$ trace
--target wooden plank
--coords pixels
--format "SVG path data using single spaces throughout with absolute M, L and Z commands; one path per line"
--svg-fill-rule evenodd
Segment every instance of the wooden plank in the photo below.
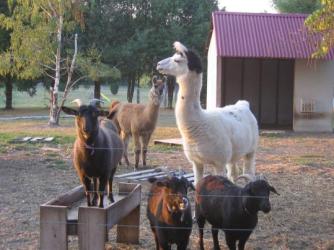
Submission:
M 160 172 L 162 170 L 158 168 L 155 169 L 151 169 L 140 171 L 133 172 L 119 175 L 115 175 L 115 177 L 120 178 L 124 178 L 126 177 L 140 175 L 146 173 L 156 172 Z
M 140 205 L 138 205 L 135 209 L 130 212 L 127 216 L 120 220 L 118 224 L 117 225 L 117 240 L 116 238 L 117 243 L 138 244 L 139 244 L 140 230 Z
M 153 177 L 160 178 L 165 177 L 169 175 L 171 175 L 177 171 L 171 171 L 169 172 L 165 172 L 156 174 L 151 176 L 149 175 L 140 177 L 140 178 L 137 179 L 139 180 L 148 180 L 149 177 Z
M 42 205 L 40 208 L 40 250 L 67 250 L 67 224 L 66 226 L 67 209 L 66 207 L 54 206 L 46 206 Z
M 53 199 L 43 205 L 48 205 L 67 206 L 71 206 L 76 202 L 77 202 L 83 198 L 84 196 L 84 190 L 82 185 L 80 186 L 78 186 L 66 193 L 54 199 Z
M 107 239 L 107 231 L 106 220 L 107 214 L 105 209 L 98 208 L 94 207 L 79 207 L 78 231 L 79 241 L 79 250 L 105 250 L 105 243 Z
M 107 209 L 107 221 L 108 229 L 115 225 L 123 218 L 127 215 L 139 205 L 140 205 L 141 199 L 141 186 L 142 185 L 138 184 L 136 186 L 131 193 L 130 193 L 123 199 L 116 203 L 114 203 L 109 207 Z M 133 184 L 128 184 L 131 185 L 135 185 Z M 128 183 L 124 183 L 125 185 Z M 127 191 L 124 192 L 127 193 Z M 119 184 L 122 185 L 124 184 Z
M 183 144 L 182 138 L 173 138 L 169 139 L 157 139 L 153 141 L 155 145 L 156 144 L 160 144 L 172 146 L 182 146 Z
M 138 206 L 123 218 L 120 220 L 117 226 L 117 237 L 116 241 L 119 243 L 138 244 L 139 244 L 140 220 L 140 202 L 139 200 Z M 122 195 L 129 195 L 130 192 L 139 192 L 139 199 L 140 201 L 141 199 L 141 186 L 139 185 L 127 183 L 119 183 L 119 194 Z

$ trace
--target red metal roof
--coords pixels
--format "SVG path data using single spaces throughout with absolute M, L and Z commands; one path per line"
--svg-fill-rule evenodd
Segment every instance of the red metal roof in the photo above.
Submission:
M 217 11 L 213 13 L 213 27 L 216 35 L 218 56 L 227 57 L 249 57 L 274 58 L 305 59 L 310 58 L 316 47 L 315 45 L 316 37 L 308 34 L 304 25 L 307 15 L 301 14 L 273 14 L 263 13 L 259 14 L 251 13 L 238 13 Z M 334 51 L 332 50 L 324 59 L 334 59 Z

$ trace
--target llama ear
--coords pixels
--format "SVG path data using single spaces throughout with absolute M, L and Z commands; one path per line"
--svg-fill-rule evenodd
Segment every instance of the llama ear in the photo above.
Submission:
M 73 115 L 76 116 L 78 115 L 78 111 L 74 109 L 68 107 L 62 106 L 61 109 L 63 112 L 69 115 Z

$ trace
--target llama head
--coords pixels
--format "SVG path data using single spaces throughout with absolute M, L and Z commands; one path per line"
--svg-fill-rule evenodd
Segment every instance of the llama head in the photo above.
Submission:
M 157 69 L 160 73 L 170 75 L 176 76 L 177 77 L 186 74 L 190 71 L 192 71 L 198 73 L 202 73 L 202 66 L 200 58 L 192 51 L 187 49 L 184 45 L 179 42 L 174 42 L 174 47 L 175 51 L 176 51 L 174 55 L 170 57 L 160 61 L 157 65 Z
M 158 79 L 157 75 L 152 78 L 152 87 L 150 91 L 150 97 L 153 101 L 155 105 L 159 105 L 162 99 L 163 91 L 167 83 L 167 78 L 165 75 L 162 79 Z

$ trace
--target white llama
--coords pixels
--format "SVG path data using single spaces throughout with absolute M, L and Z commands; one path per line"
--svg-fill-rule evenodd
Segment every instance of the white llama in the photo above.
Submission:
M 200 95 L 202 84 L 202 67 L 200 59 L 193 51 L 189 50 L 179 42 L 175 42 L 174 47 L 176 51 L 174 55 L 159 62 L 156 69 L 161 73 L 175 76 L 179 85 L 179 90 L 175 110 L 177 125 L 183 139 L 183 144 L 184 152 L 187 158 L 192 164 L 195 177 L 195 185 L 203 176 L 204 164 L 210 164 L 214 166 L 215 174 L 223 174 L 225 165 L 227 170 L 227 176 L 230 180 L 234 181 L 237 176 L 236 164 L 239 159 L 244 158 L 245 162 L 243 169 L 243 174 L 255 175 L 255 156 L 258 140 L 258 127 L 256 119 L 251 112 L 247 101 L 238 101 L 236 104 L 210 110 L 202 110 L 200 103 Z

